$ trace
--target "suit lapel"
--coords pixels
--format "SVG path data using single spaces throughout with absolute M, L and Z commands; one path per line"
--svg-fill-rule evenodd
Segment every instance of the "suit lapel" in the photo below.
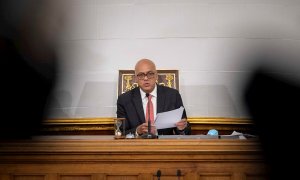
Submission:
M 157 113 L 163 112 L 165 103 L 165 97 L 167 97 L 163 94 L 165 93 L 160 85 L 157 85 Z
M 139 88 L 136 88 L 135 92 L 134 90 L 133 93 L 133 103 L 137 112 L 137 113 L 139 117 L 138 121 L 139 120 L 142 124 L 143 123 L 145 122 L 145 118 L 142 102 L 141 96 Z

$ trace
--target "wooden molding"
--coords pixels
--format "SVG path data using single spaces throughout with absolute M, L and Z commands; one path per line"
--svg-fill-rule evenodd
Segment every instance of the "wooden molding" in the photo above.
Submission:
M 48 125 L 90 125 L 109 124 L 113 124 L 113 121 L 114 117 L 102 117 L 100 118 L 65 118 L 49 119 L 45 120 L 43 124 Z M 253 124 L 251 119 L 247 118 L 243 118 L 223 117 L 188 117 L 188 121 L 192 124 Z
M 242 124 L 253 125 L 252 120 L 251 120 L 247 118 L 241 118 L 223 117 L 189 117 L 188 120 L 191 124 L 237 124 L 244 125 Z
M 53 119 L 48 119 L 44 121 L 41 131 L 46 134 L 98 134 L 111 135 L 113 132 L 113 126 L 114 122 L 113 121 L 114 117 L 103 117 L 99 118 L 75 118 Z M 253 132 L 253 124 L 251 120 L 246 118 L 219 117 L 189 117 L 188 120 L 192 126 L 193 134 L 206 133 L 210 129 L 216 129 L 224 132 L 221 134 L 226 134 L 232 132 L 233 130 L 251 133 Z

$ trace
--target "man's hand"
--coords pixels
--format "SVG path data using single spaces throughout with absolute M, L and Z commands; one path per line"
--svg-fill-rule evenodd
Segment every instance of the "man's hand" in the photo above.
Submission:
M 181 119 L 180 121 L 176 123 L 176 126 L 178 130 L 184 130 L 187 126 L 187 119 Z
M 140 125 L 136 128 L 136 132 L 140 135 L 144 133 L 147 133 L 148 131 L 148 124 L 146 123 L 144 123 Z
M 148 132 L 148 123 L 144 123 L 140 125 L 136 128 L 136 132 L 140 135 Z M 153 133 L 157 131 L 155 126 L 153 124 L 151 127 L 151 132 Z

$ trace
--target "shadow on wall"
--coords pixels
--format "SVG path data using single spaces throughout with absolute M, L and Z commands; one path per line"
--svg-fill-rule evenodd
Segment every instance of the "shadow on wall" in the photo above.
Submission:
M 47 107 L 47 118 L 53 118 L 57 117 L 62 118 L 72 118 L 71 112 L 72 108 L 72 97 L 71 93 L 67 91 L 61 90 L 62 91 L 57 91 L 53 92 L 51 97 L 49 98 L 50 100 L 49 104 Z
M 112 117 L 116 116 L 116 112 L 117 90 L 117 83 L 113 82 L 105 82 L 96 81 L 92 82 L 86 82 L 85 84 L 78 103 L 77 108 L 75 112 L 75 117 Z
M 216 117 L 239 117 L 240 114 L 236 106 L 235 102 L 232 98 L 227 87 L 223 85 L 201 85 L 197 86 L 181 86 L 181 92 L 184 104 L 187 111 L 187 115 L 191 117 L 209 116 Z

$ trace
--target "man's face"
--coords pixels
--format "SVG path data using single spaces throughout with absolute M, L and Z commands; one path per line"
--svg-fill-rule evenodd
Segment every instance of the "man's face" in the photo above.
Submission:
M 144 63 L 140 63 L 136 68 L 135 73 L 135 77 L 138 84 L 141 89 L 146 93 L 151 93 L 155 87 L 156 82 L 158 78 L 157 73 L 155 66 L 151 63 L 147 62 L 142 62 Z

